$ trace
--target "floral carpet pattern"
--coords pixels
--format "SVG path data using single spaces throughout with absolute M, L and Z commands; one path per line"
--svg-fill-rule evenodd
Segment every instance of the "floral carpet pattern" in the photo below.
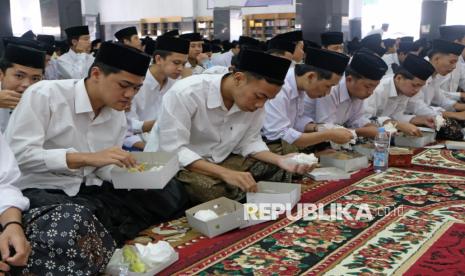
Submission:
M 453 151 L 445 149 L 429 149 L 424 151 L 423 151 L 415 156 L 412 161 L 412 164 L 417 165 L 428 167 L 444 169 L 452 169 L 456 170 L 465 171 L 465 150 L 453 150 Z
M 180 254 L 180 260 L 159 275 L 369 275 L 461 275 L 465 268 L 465 151 L 425 150 L 416 155 L 411 168 L 389 168 L 385 173 L 375 174 L 370 169 L 361 171 L 348 180 L 336 182 L 323 182 L 303 181 L 301 203 L 323 203 L 325 215 L 331 212 L 330 203 L 346 205 L 346 214 L 354 216 L 361 209 L 369 210 L 370 216 L 365 216 L 358 220 L 350 220 L 345 217 L 335 220 L 314 218 L 309 215 L 303 215 L 294 220 L 284 218 L 238 230 L 210 239 L 191 229 L 184 218 L 145 230 L 135 242 L 149 242 L 162 239 L 171 243 Z
M 216 274 L 255 275 L 296 275 L 301 274 L 314 275 L 318 274 L 335 275 L 393 275 L 401 268 L 409 267 L 409 259 L 432 238 L 439 229 L 448 223 L 465 221 L 465 178 L 460 176 L 414 170 L 391 168 L 387 172 L 369 176 L 320 200 L 323 204 L 338 203 L 352 206 L 347 211 L 355 216 L 359 206 L 366 203 L 372 217 L 359 220 L 320 220 L 316 219 L 308 220 L 304 217 L 294 222 L 285 218 L 201 260 L 176 273 L 179 275 L 189 275 L 193 274 L 206 275 Z M 441 268 L 430 264 L 431 273 Z M 463 263 L 465 257 L 461 255 Z

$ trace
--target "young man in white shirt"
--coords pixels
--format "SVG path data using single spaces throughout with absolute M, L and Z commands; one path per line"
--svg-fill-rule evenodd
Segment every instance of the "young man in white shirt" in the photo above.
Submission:
M 129 148 L 134 148 L 142 151 L 145 146 L 145 142 L 141 134 L 150 132 L 153 126 L 158 119 L 158 115 L 161 109 L 161 105 L 163 96 L 172 86 L 180 76 L 187 61 L 187 54 L 188 56 L 190 42 L 184 39 L 165 36 L 161 36 L 157 38 L 154 54 L 153 52 L 153 63 L 147 72 L 144 83 L 139 92 L 133 99 L 130 111 L 126 113 L 129 126 L 129 135 L 125 138 L 124 145 Z
M 200 74 L 206 69 L 202 63 L 202 61 L 208 58 L 207 54 L 202 53 L 203 49 L 202 45 L 204 42 L 202 36 L 198 33 L 188 33 L 186 34 L 182 34 L 178 37 L 190 41 L 190 47 L 188 55 L 188 62 L 186 63 L 184 71 L 182 75 L 184 77 L 192 75 Z
M 285 39 L 281 39 L 278 37 L 277 37 L 270 39 L 268 42 L 267 49 L 268 47 L 267 53 L 273 55 L 287 59 L 292 62 L 293 54 L 294 51 L 296 46 L 296 43 L 292 41 Z M 291 64 L 291 68 L 292 70 L 292 66 Z
M 409 54 L 405 59 L 401 66 L 397 68 L 393 76 L 385 76 L 369 98 L 364 101 L 365 118 L 376 118 L 378 125 L 383 125 L 391 122 L 399 130 L 411 136 L 420 136 L 421 132 L 416 125 L 422 125 L 431 126 L 432 117 L 410 115 L 405 113 L 409 98 L 417 94 L 426 83 L 426 80 L 434 73 L 434 68 L 429 62 L 422 58 L 413 54 Z
M 218 66 L 223 66 L 229 68 L 231 65 L 231 61 L 232 57 L 238 55 L 240 51 L 240 46 L 238 42 L 234 40 L 231 44 L 231 49 L 228 51 L 219 55 L 214 56 L 212 57 L 212 61 L 213 65 Z
M 393 69 L 392 67 L 394 63 L 395 65 L 393 66 L 397 66 L 399 65 L 398 54 L 397 56 L 396 40 L 394 39 L 386 39 L 382 41 L 384 45 L 387 50 L 387 51 L 382 57 L 383 61 L 387 64 L 388 68 L 386 75 L 392 75 L 393 73 Z
M 407 107 L 407 113 L 423 116 L 434 116 L 442 113 L 444 117 L 449 117 L 453 118 L 465 111 L 465 105 L 447 97 L 445 92 L 440 87 L 442 80 L 441 76 L 444 76 L 452 72 L 456 67 L 459 55 L 461 54 L 465 47 L 464 45 L 439 39 L 433 40 L 433 45 L 428 55 L 430 62 L 436 70 L 431 77 L 427 80 L 426 84 L 421 90 L 421 92 L 410 98 Z
M 323 32 L 325 33 L 321 33 L 320 38 L 321 36 L 321 44 L 323 48 L 328 50 L 333 51 L 340 53 L 344 53 L 344 49 L 343 34 L 342 32 Z
M 41 80 L 42 79 L 45 63 L 45 53 L 40 51 L 23 45 L 15 44 L 20 42 L 8 43 L 3 57 L 0 61 L 0 132 L 3 133 L 7 127 L 12 109 L 14 109 L 19 102 L 24 91 L 31 85 Z
M 21 213 L 29 208 L 29 200 L 23 196 L 20 190 L 12 184 L 19 178 L 20 172 L 13 154 L 4 139 L 0 132 L 0 193 L 2 196 L 0 200 L 0 252 L 1 256 L 0 265 L 0 272 L 8 272 L 15 266 L 25 266 L 28 262 L 31 251 L 31 247 L 24 233 Z M 12 255 L 11 247 L 16 252 Z
M 56 62 L 56 67 L 58 79 L 78 79 L 85 78 L 90 67 L 94 61 L 94 57 L 90 54 L 91 44 L 88 26 L 76 26 L 65 29 L 68 44 L 70 47 L 69 51 L 58 58 Z
M 444 77 L 444 80 L 441 84 L 441 89 L 443 89 L 451 99 L 460 100 L 465 99 L 465 93 L 457 91 L 465 91 L 465 62 L 463 57 L 465 56 L 465 49 L 459 57 L 456 67 L 451 73 Z M 446 26 L 440 26 L 439 29 L 441 39 L 465 45 L 465 25 L 450 25 Z
M 6 138 L 17 159 L 22 175 L 16 184 L 31 201 L 31 207 L 70 202 L 84 206 L 91 210 L 119 244 L 133 237 L 140 231 L 151 225 L 170 218 L 183 208 L 186 202 L 181 186 L 171 182 L 162 190 L 133 190 L 129 191 L 115 190 L 112 185 L 110 171 L 113 165 L 124 167 L 132 167 L 136 165 L 131 154 L 121 149 L 126 130 L 126 119 L 124 111 L 130 107 L 131 101 L 142 85 L 150 62 L 150 57 L 135 49 L 118 43 L 103 43 L 86 79 L 78 80 L 44 81 L 29 88 L 24 94 L 21 101 L 13 113 L 6 134 Z
M 142 46 L 141 41 L 138 34 L 137 29 L 136 27 L 128 27 L 120 30 L 115 33 L 115 36 L 119 42 L 125 45 L 135 48 L 139 50 L 142 50 Z
M 9 272 L 13 275 L 57 275 L 65 273 L 80 273 L 84 275 L 94 275 L 103 272 L 113 253 L 115 246 L 113 240 L 109 234 L 88 209 L 72 204 L 63 204 L 49 205 L 29 210 L 29 201 L 14 184 L 21 175 L 17 163 L 1 133 L 0 136 L 0 196 L 0 257 L 0 272 Z
M 300 148 L 305 148 L 312 145 L 327 141 L 332 141 L 342 144 L 346 143 L 352 139 L 352 134 L 346 130 L 336 129 L 323 132 L 316 132 L 310 133 L 314 128 L 314 118 L 309 110 L 305 110 L 304 105 L 304 100 L 307 96 L 313 99 L 327 95 L 333 85 L 337 84 L 343 73 L 349 60 L 349 57 L 339 53 L 321 49 L 311 48 L 307 48 L 306 64 L 297 64 L 295 68 L 288 71 L 283 87 L 276 97 L 265 104 L 266 115 L 262 131 L 262 135 L 267 139 L 269 143 L 276 144 L 273 142 L 285 142 Z M 282 149 L 285 150 L 285 143 Z
M 261 52 L 242 49 L 235 72 L 224 75 L 205 75 L 193 76 L 177 82 L 163 100 L 162 110 L 157 127 L 152 130 L 156 132 L 153 139 L 148 142 L 145 151 L 158 151 L 177 152 L 181 166 L 185 169 L 177 175 L 177 179 L 184 183 L 193 203 L 202 202 L 224 196 L 237 200 L 243 199 L 246 192 L 253 192 L 257 190 L 256 180 L 262 180 L 278 173 L 282 169 L 303 174 L 312 168 L 308 165 L 298 165 L 287 160 L 287 156 L 281 156 L 270 152 L 260 135 L 264 113 L 263 106 L 268 99 L 274 98 L 280 89 L 291 61 Z M 260 167 L 254 169 L 254 165 Z
M 319 124 L 325 123 L 338 125 L 355 130 L 357 136 L 373 138 L 377 135 L 377 127 L 364 117 L 364 112 L 363 101 L 367 98 L 372 95 L 373 91 L 378 85 L 387 70 L 387 65 L 382 59 L 369 50 L 360 50 L 352 57 L 351 61 L 347 67 L 344 76 L 338 84 L 332 87 L 329 95 L 325 97 L 313 101 L 313 105 L 307 104 L 306 111 L 312 109 L 316 110 L 315 122 Z

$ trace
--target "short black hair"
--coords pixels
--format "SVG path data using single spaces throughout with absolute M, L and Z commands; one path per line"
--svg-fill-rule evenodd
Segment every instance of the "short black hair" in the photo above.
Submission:
M 9 68 L 13 67 L 13 63 L 12 63 L 5 58 L 1 58 L 3 59 L 0 59 L 0 70 L 4 73 L 6 73 L 6 70 Z
M 79 37 L 81 36 L 71 36 L 73 37 L 68 37 L 67 40 L 69 46 L 72 46 L 72 40 L 79 40 Z
M 123 41 L 126 40 L 131 41 L 131 37 L 136 34 L 130 34 L 132 35 L 128 35 L 120 37 L 120 38 L 122 38 L 117 40 L 121 43 L 125 42 Z
M 404 68 L 401 66 L 399 66 L 395 71 L 394 78 L 398 75 L 400 75 L 404 77 L 405 79 L 412 80 L 416 77 Z
M 355 79 L 361 79 L 365 78 L 364 76 L 357 72 L 356 72 L 350 65 L 346 67 L 345 74 L 346 78 L 347 76 L 351 76 Z
M 155 57 L 158 55 L 162 58 L 164 59 L 172 54 L 174 52 L 162 50 L 155 50 L 152 55 L 154 61 L 155 61 Z
M 89 78 L 91 74 L 91 71 L 93 67 L 97 67 L 102 71 L 105 76 L 107 76 L 111 74 L 116 74 L 122 71 L 121 69 L 111 66 L 108 65 L 101 62 L 94 62 L 90 67 L 88 71 L 88 75 L 87 78 Z
M 283 82 L 279 81 L 257 74 L 253 72 L 248 71 L 244 71 L 235 68 L 232 73 L 228 73 L 231 74 L 241 72 L 245 74 L 248 79 L 251 78 L 258 80 L 264 80 L 270 84 L 281 86 L 283 85 Z
M 296 64 L 295 67 L 295 74 L 300 77 L 309 72 L 316 72 L 319 80 L 322 79 L 328 80 L 331 79 L 333 72 L 310 65 L 304 64 Z
M 440 51 L 436 50 L 433 48 L 434 49 L 430 49 L 427 54 L 428 58 L 430 59 L 436 54 L 441 54 L 448 55 L 444 53 L 443 53 Z

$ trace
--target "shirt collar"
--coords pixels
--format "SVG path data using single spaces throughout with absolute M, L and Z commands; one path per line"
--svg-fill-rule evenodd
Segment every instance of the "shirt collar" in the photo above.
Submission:
M 76 82 L 74 86 L 75 88 L 75 113 L 78 114 L 88 113 L 92 118 L 90 119 L 94 120 L 94 113 L 85 85 L 84 79 L 83 79 Z M 95 118 L 95 122 L 103 122 L 108 120 L 111 116 L 112 109 L 106 106 L 102 108 L 102 109 L 99 115 Z
M 390 87 L 389 92 L 389 96 L 390 98 L 397 97 L 398 95 L 395 84 L 394 79 L 394 77 L 391 77 L 389 81 Z
M 160 86 L 158 82 L 154 77 L 150 71 L 150 70 L 151 69 L 147 70 L 146 77 L 144 81 L 144 85 L 148 85 L 147 86 L 150 90 L 154 90 L 158 87 Z
M 75 83 L 75 110 L 76 114 L 84 113 L 93 112 L 92 106 L 86 89 L 84 79 L 82 79 Z
M 350 100 L 351 100 L 351 98 L 348 91 L 346 84 L 346 80 L 344 76 L 343 76 L 340 81 L 338 85 L 339 86 L 337 91 L 339 91 L 339 97 L 340 103 Z
M 297 82 L 294 68 L 290 68 L 292 69 L 289 69 L 285 79 L 285 85 L 288 85 L 289 89 L 290 87 L 289 98 L 291 99 L 295 99 L 299 97 L 302 93 L 301 92 L 303 91 L 299 91 L 297 87 Z
M 207 107 L 210 109 L 220 108 L 225 111 L 227 111 L 221 94 L 221 82 L 224 76 L 225 75 L 213 75 L 215 76 L 211 76 L 211 80 L 209 83 L 207 98 Z M 240 111 L 240 110 L 236 104 L 234 102 L 234 104 L 230 110 L 229 110 L 228 114 L 231 114 Z

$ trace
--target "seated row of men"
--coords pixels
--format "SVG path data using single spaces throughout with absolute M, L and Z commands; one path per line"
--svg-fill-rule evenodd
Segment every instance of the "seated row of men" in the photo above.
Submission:
M 377 126 L 392 122 L 402 131 L 412 135 L 420 135 L 417 125 L 434 126 L 433 116 L 440 113 L 445 117 L 462 119 L 464 106 L 441 89 L 444 75 L 448 82 L 457 82 L 462 76 L 450 78 L 465 47 L 465 27 L 445 26 L 445 30 L 453 34 L 433 41 L 428 60 L 413 54 L 408 54 L 392 75 L 385 75 L 389 67 L 380 56 L 386 51 L 379 36 L 372 36 L 362 40 L 363 48 L 355 52 L 350 60 L 347 55 L 326 49 L 307 47 L 302 63 L 291 63 L 295 52 L 303 49 L 302 33 L 298 31 L 279 35 L 271 40 L 268 53 L 259 50 L 254 39 L 243 37 L 238 54 L 231 58 L 231 68 L 216 68 L 210 72 L 198 64 L 191 66 L 192 76 L 179 79 L 189 59 L 191 48 L 197 48 L 199 34 L 187 34 L 182 37 L 162 36 L 158 38 L 151 56 L 122 43 L 103 42 L 83 78 L 41 81 L 45 66 L 46 54 L 30 41 L 19 39 L 7 39 L 5 54 L 0 63 L 0 106 L 6 115 L 5 142 L 0 134 L 0 193 L 0 221 L 4 231 L 0 234 L 1 270 L 6 271 L 16 266 L 23 266 L 20 272 L 37 274 L 75 272 L 92 275 L 103 271 L 115 247 L 151 225 L 181 216 L 188 206 L 223 196 L 242 201 L 246 192 L 256 192 L 256 182 L 262 180 L 289 182 L 292 174 L 307 174 L 313 166 L 288 162 L 290 157 L 299 150 L 328 141 L 345 144 L 356 136 L 373 137 L 377 134 Z M 117 190 L 111 185 L 110 166 L 131 167 L 137 165 L 134 156 L 122 149 L 123 145 L 148 151 L 176 152 L 182 168 L 163 190 Z M 319 130 L 320 123 L 338 124 L 347 128 Z M 338 45 L 340 34 L 333 34 L 334 45 Z M 86 27 L 72 28 L 87 33 Z M 7 246 L 13 246 L 15 254 Z

